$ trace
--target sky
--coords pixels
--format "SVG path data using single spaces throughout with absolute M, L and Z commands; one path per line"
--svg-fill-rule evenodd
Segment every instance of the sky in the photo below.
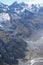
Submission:
M 43 3 L 43 0 L 0 0 L 0 2 L 4 3 L 5 4 L 10 5 L 14 2 L 16 1 L 20 2 L 24 2 L 30 4 L 32 3 L 37 4 Z

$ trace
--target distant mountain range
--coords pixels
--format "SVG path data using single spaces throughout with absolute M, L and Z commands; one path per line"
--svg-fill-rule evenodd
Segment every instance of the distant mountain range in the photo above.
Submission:
M 24 58 L 26 54 L 24 53 L 27 51 L 26 46 L 27 48 L 26 44 L 23 39 L 28 38 L 32 35 L 32 33 L 40 29 L 43 29 L 43 6 L 37 5 L 39 6 L 32 4 L 30 7 L 29 5 L 22 2 L 23 3 L 19 3 L 15 2 L 13 4 L 9 6 L 2 3 L 0 3 L 0 61 L 1 59 L 1 55 L 3 59 L 3 61 L 4 61 L 8 63 L 11 63 L 7 61 L 6 58 L 7 58 L 8 59 L 12 58 L 11 59 L 10 62 L 13 58 L 13 62 L 15 57 L 15 59 L 21 58 Z M 6 57 L 9 57 L 10 54 L 10 58 L 8 58 Z M 3 45 L 4 42 L 4 47 Z
M 41 12 L 43 8 L 43 4 L 41 7 L 41 4 L 36 5 L 38 4 L 30 4 L 32 5 L 28 4 L 24 3 L 25 2 L 19 3 L 15 1 L 13 4 L 9 5 L 9 6 L 4 4 L 0 2 L 0 12 L 3 12 L 1 11 L 6 12 L 10 11 L 11 13 L 11 9 L 13 13 L 14 12 L 19 13 L 24 11 L 26 9 L 29 11 L 35 12 L 38 11 L 38 13 L 41 9 Z M 18 11 L 19 11 L 20 12 L 18 12 Z
M 40 23 L 39 22 L 40 20 L 42 21 L 41 17 L 43 18 L 43 7 L 40 6 L 40 5 L 39 6 L 32 4 L 30 8 L 29 5 L 22 2 L 22 3 L 17 3 L 17 2 L 14 2 L 12 5 L 9 6 L 2 3 L 0 3 L 0 29 L 3 30 L 9 34 L 14 34 L 14 36 L 20 36 L 20 37 L 25 37 L 28 36 L 29 37 L 30 34 L 41 26 L 39 25 Z M 40 16 L 41 15 L 41 17 Z M 40 20 L 39 20 L 40 19 Z

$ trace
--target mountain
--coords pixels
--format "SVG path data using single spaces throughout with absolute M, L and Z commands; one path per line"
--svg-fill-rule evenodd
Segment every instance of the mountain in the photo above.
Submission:
M 7 11 L 8 5 L 6 5 L 0 2 L 0 12 L 6 12 Z
M 26 6 L 28 5 L 23 2 L 22 3 L 14 2 L 13 4 L 8 7 L 12 10 L 12 11 L 18 13 L 16 12 L 21 12 L 25 7 Z
M 43 7 L 40 7 L 39 9 L 39 13 L 43 15 Z
M 10 63 L 14 63 L 14 61 L 18 63 L 19 62 L 15 59 L 18 59 L 21 58 L 19 59 L 23 58 L 24 59 L 28 51 L 29 50 L 31 49 L 28 49 L 27 48 L 27 44 L 24 40 L 31 37 L 32 34 L 36 31 L 40 29 L 43 29 L 43 7 L 38 6 L 37 8 L 37 5 L 32 4 L 30 8 L 29 9 L 29 5 L 22 2 L 23 3 L 19 3 L 15 2 L 13 4 L 9 6 L 2 3 L 0 3 L 0 59 L 1 63 L 2 61 L 9 64 Z M 28 47 L 30 48 L 30 46 Z
M 8 42 L 7 40 L 7 45 L 4 41 L 3 43 L 3 40 L 0 39 L 0 59 L 1 63 L 2 61 L 9 64 L 17 64 L 17 63 L 16 59 L 20 58 L 18 59 L 23 58 L 24 58 L 26 54 L 25 53 L 27 49 L 26 50 L 27 45 L 24 41 L 18 38 L 12 39 L 10 37 L 10 41 Z M 14 63 L 14 61 L 15 61 L 15 62 Z

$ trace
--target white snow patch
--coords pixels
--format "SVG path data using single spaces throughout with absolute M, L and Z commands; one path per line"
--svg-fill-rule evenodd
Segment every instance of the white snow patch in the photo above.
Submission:
M 0 25 L 1 28 L 4 28 L 2 27 L 4 26 Z
M 7 10 L 8 9 L 4 9 L 2 10 L 6 12 Z
M 0 21 L 9 21 L 10 19 L 10 17 L 8 13 L 0 13 Z
M 40 38 L 43 39 L 43 37 Z
M 16 19 L 21 19 L 21 17 L 16 14 L 12 14 L 14 15 L 11 15 L 12 19 L 18 20 Z

